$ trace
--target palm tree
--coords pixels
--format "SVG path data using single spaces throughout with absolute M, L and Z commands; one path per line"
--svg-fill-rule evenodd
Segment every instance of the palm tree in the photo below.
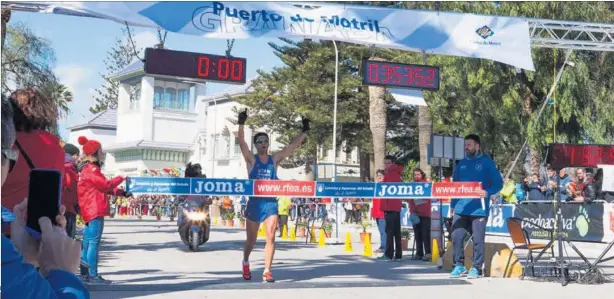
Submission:
M 372 135 L 374 162 L 374 168 L 370 170 L 372 178 L 376 169 L 383 169 L 383 164 L 386 151 L 386 140 L 387 118 L 387 104 L 385 100 L 385 95 L 386 91 L 384 87 L 378 86 L 368 86 L 369 96 L 369 124 Z M 377 57 L 373 57 L 369 60 L 380 61 L 384 61 L 384 59 Z
M 54 80 L 55 81 L 50 81 L 41 88 L 41 92 L 50 100 L 54 102 L 57 106 L 58 110 L 58 118 L 52 126 L 52 133 L 60 139 L 59 129 L 57 121 L 65 117 L 69 114 L 70 110 L 68 106 L 73 100 L 73 95 L 71 91 L 65 85 L 58 82 Z

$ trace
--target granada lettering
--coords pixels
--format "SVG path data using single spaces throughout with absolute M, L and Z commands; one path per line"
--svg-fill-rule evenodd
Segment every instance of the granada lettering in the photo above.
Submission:
M 243 182 L 235 182 L 234 185 L 230 182 L 212 181 L 198 181 L 194 192 L 199 194 L 216 193 L 245 193 L 245 188 Z

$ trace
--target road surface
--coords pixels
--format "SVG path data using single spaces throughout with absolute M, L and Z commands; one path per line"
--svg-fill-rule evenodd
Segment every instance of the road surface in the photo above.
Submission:
M 258 298 L 269 299 L 274 298 L 310 299 L 339 298 L 396 298 L 418 296 L 425 298 L 449 298 L 454 295 L 460 298 L 493 298 L 494 293 L 498 299 L 513 298 L 582 298 L 589 294 L 591 299 L 611 298 L 614 293 L 614 284 L 598 285 L 585 285 L 571 284 L 565 288 L 556 283 L 525 281 L 514 279 L 481 278 L 477 280 L 449 279 L 446 272 L 438 270 L 430 263 L 409 260 L 410 252 L 406 252 L 406 258 L 400 263 L 379 261 L 362 256 L 363 247 L 358 242 L 358 233 L 353 234 L 353 253 L 345 253 L 343 245 L 329 245 L 323 248 L 299 242 L 279 241 L 272 271 L 277 282 L 273 284 L 262 284 L 260 280 L 264 242 L 260 239 L 251 258 L 253 281 L 244 281 L 241 276 L 242 245 L 245 233 L 242 229 L 215 227 L 208 243 L 204 245 L 201 252 L 190 252 L 179 239 L 174 222 L 160 221 L 154 219 L 106 218 L 99 273 L 114 283 L 110 285 L 90 287 L 92 298 L 167 298 L 172 295 L 181 298 L 213 298 L 217 299 Z M 346 231 L 357 231 L 348 227 Z

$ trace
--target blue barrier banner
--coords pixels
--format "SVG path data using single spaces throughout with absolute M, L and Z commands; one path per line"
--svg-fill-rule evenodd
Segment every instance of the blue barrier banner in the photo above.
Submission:
M 490 213 L 487 224 L 486 229 L 486 233 L 507 234 L 508 232 L 507 223 L 507 219 L 514 216 L 515 209 L 515 205 L 508 204 L 504 204 L 497 207 L 492 207 Z M 450 207 L 448 203 L 444 203 L 446 204 L 442 204 L 442 212 L 441 214 L 443 218 L 448 217 Z M 438 211 L 440 206 L 438 202 L 434 201 L 432 205 L 432 211 Z
M 432 183 L 377 183 L 375 189 L 375 197 L 380 198 L 431 198 L 432 187 Z
M 189 178 L 167 178 L 133 177 L 128 177 L 126 181 L 126 191 L 134 193 L 163 194 L 176 194 L 187 195 L 191 194 L 191 182 Z
M 364 198 L 374 197 L 375 189 L 375 185 L 371 183 L 343 182 L 344 183 L 334 182 L 317 182 L 316 187 L 316 191 L 315 196 L 318 197 L 366 197 Z

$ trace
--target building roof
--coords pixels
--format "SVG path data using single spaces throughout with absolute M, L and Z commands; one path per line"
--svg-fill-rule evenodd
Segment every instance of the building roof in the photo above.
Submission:
M 229 96 L 234 96 L 247 94 L 251 92 L 252 82 L 255 78 L 251 78 L 253 79 L 248 79 L 245 84 L 227 89 L 225 90 L 212 95 L 203 97 L 201 101 L 207 102 L 215 100 L 225 99 Z
M 144 62 L 139 59 L 138 60 L 119 71 L 115 73 L 111 74 L 109 78 L 112 80 L 117 80 L 123 77 L 130 75 L 135 75 L 144 72 Z
M 111 153 L 116 152 L 121 150 L 132 149 L 157 149 L 179 151 L 189 151 L 193 145 L 186 143 L 179 143 L 163 142 L 155 141 L 139 140 L 137 141 L 132 141 L 120 143 L 117 143 L 109 147 L 105 147 L 105 151 Z
M 70 131 L 74 131 L 89 128 L 109 129 L 116 130 L 117 112 L 115 109 L 108 109 L 98 113 L 93 116 L 90 120 L 85 123 L 72 126 L 68 128 Z

